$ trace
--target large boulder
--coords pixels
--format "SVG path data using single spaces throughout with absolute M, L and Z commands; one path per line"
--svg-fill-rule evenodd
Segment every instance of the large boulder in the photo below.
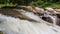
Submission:
M 48 12 L 52 13 L 56 13 L 56 11 L 52 8 L 45 8 Z
M 60 9 L 53 9 L 58 13 L 56 14 L 60 14 Z
M 36 12 L 35 9 L 35 7 L 29 6 L 16 6 L 19 7 L 25 10 L 32 12 Z

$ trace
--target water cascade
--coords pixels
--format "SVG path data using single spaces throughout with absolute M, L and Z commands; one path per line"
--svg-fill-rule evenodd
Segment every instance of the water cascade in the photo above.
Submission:
M 56 26 L 57 19 L 56 21 L 57 17 L 55 16 L 50 16 L 49 14 L 49 16 L 52 20 L 54 25 L 55 24 Z
M 1 31 L 5 34 L 60 34 L 60 27 L 59 27 L 56 25 L 52 26 L 51 24 L 51 28 L 47 23 L 48 22 L 46 22 L 39 17 L 40 16 L 34 15 L 34 13 L 33 12 L 25 11 L 26 10 L 22 10 L 18 9 L 20 10 L 14 9 L 15 10 L 20 12 L 24 15 L 30 18 L 31 19 L 36 20 L 34 21 L 23 20 L 25 19 L 22 20 L 22 19 L 9 16 L 4 15 L 2 14 L 4 13 L 0 14 L 0 31 Z M 6 12 L 7 12 L 7 11 L 6 10 Z M 36 21 L 36 22 L 35 23 L 35 21 Z M 56 27 L 57 27 L 57 28 L 56 29 Z
M 50 17 L 51 21 L 52 19 L 53 24 L 57 25 L 56 24 L 57 20 L 56 21 L 57 17 L 56 15 L 51 13 L 47 11 L 44 12 L 44 17 Z

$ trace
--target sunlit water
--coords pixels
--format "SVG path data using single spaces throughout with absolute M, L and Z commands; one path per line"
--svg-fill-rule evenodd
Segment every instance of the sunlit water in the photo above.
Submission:
M 35 20 L 39 22 L 34 22 L 26 20 L 22 20 L 18 18 L 10 17 L 12 16 L 7 16 L 0 14 L 0 31 L 3 31 L 4 34 L 60 34 L 60 31 L 58 28 L 59 31 L 55 31 L 54 28 L 52 28 L 49 26 L 41 19 L 37 16 L 32 13 L 33 12 L 22 11 L 21 13 L 25 15 L 30 18 Z M 56 28 L 55 27 L 55 29 L 56 29 Z

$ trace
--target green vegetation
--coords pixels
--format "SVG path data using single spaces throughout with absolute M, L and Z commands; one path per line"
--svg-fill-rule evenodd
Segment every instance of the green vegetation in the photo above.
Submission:
M 2 30 L 1 32 L 0 30 L 0 34 L 3 34 Z
M 31 6 L 35 6 L 44 8 L 45 7 L 49 7 L 56 8 L 60 7 L 60 0 L 37 0 L 34 2 L 33 0 L 30 4 Z
M 18 4 L 14 4 L 10 3 L 11 4 L 7 3 L 5 4 L 0 4 L 0 8 L 6 6 L 16 6 Z
M 60 6 L 60 0 L 0 0 L 0 7 L 6 6 L 10 6 L 23 5 L 28 5 L 32 6 L 43 7 L 43 8 L 46 7 L 59 8 Z

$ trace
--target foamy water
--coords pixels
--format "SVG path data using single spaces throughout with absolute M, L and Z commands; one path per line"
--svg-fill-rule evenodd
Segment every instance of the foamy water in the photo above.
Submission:
M 26 20 L 22 20 L 18 18 L 10 17 L 12 16 L 7 16 L 0 14 L 0 31 L 3 31 L 4 34 L 60 34 L 60 31 L 56 32 L 54 29 L 54 26 L 52 30 L 52 27 L 48 26 L 45 22 L 44 24 L 44 21 L 37 16 L 35 15 L 31 12 L 20 12 L 30 18 L 35 20 L 39 22 L 34 22 Z M 55 29 L 56 29 L 56 28 L 55 27 Z M 58 30 L 59 30 L 59 29 L 58 28 Z
M 56 26 L 57 19 L 56 21 L 57 17 L 55 16 L 50 16 L 49 14 L 49 16 L 52 20 L 54 25 L 55 24 Z
M 48 17 L 50 17 L 52 19 L 54 25 L 56 25 L 57 20 L 56 19 L 57 19 L 57 16 L 52 14 L 52 15 L 48 15 L 51 14 L 50 12 L 46 11 Z M 52 15 L 53 15 L 53 16 Z

